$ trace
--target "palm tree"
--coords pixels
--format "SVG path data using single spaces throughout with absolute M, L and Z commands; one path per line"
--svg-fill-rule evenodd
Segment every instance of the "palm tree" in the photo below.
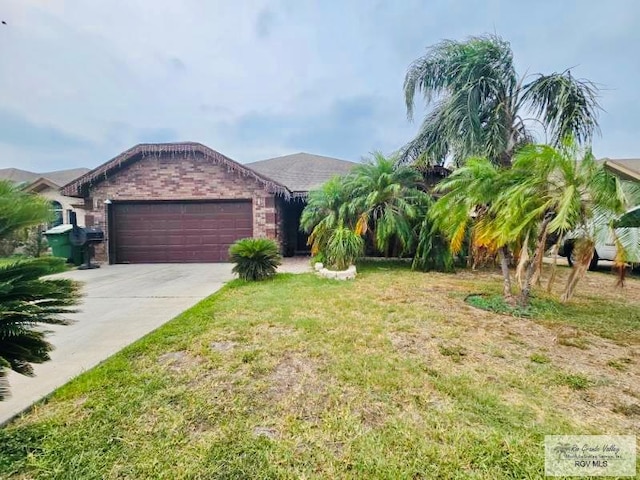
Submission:
M 46 332 L 40 329 L 32 329 L 36 325 L 47 325 L 54 324 L 63 325 L 68 323 L 61 315 L 72 311 L 69 307 L 77 303 L 77 285 L 68 279 L 50 279 L 44 280 L 39 277 L 64 270 L 64 259 L 49 257 L 42 257 L 28 260 L 19 260 L 0 266 L 0 401 L 6 398 L 8 392 L 5 369 L 9 368 L 23 375 L 32 376 L 34 371 L 30 363 L 41 363 L 48 360 L 52 345 L 45 340 Z
M 345 183 L 350 193 L 349 211 L 358 219 L 355 228 L 356 233 L 360 235 L 370 234 L 378 251 L 388 255 L 397 242 L 404 253 L 411 245 L 414 237 L 413 227 L 420 212 L 418 205 L 422 197 L 427 195 L 417 187 L 423 178 L 415 169 L 397 165 L 397 159 L 393 157 L 388 158 L 376 151 L 367 162 L 356 166 L 346 178 Z
M 492 206 L 501 191 L 507 190 L 512 179 L 505 176 L 504 172 L 486 158 L 472 158 L 436 186 L 436 191 L 442 193 L 441 197 L 437 200 L 430 211 L 435 227 L 449 239 L 452 253 L 456 254 L 462 249 L 463 243 L 469 231 L 471 232 L 471 246 L 473 251 L 483 248 L 492 253 L 498 253 L 503 277 L 503 294 L 506 300 L 512 300 L 512 292 L 509 268 L 509 253 L 508 246 L 509 240 L 499 229 L 498 213 Z
M 11 234 L 25 228 L 45 223 L 52 217 L 51 206 L 48 200 L 43 197 L 26 192 L 11 182 L 6 180 L 0 180 L 0 238 L 7 238 Z
M 434 203 L 434 199 L 429 195 L 424 195 L 421 199 L 417 206 L 419 210 L 418 219 L 422 220 L 414 223 L 414 234 L 415 248 L 414 257 L 412 263 L 412 269 L 425 271 L 434 270 L 444 272 L 450 272 L 454 270 L 454 257 L 449 246 L 448 240 L 439 229 L 430 216 L 430 211 L 433 207 Z
M 562 297 L 563 302 L 570 299 L 578 282 L 584 275 L 592 259 L 595 244 L 598 239 L 609 234 L 612 220 L 627 210 L 634 200 L 621 181 L 605 169 L 604 165 L 598 163 L 590 150 L 582 151 L 573 140 L 567 139 L 558 147 L 543 145 L 527 145 L 515 155 L 512 169 L 507 174 L 512 177 L 511 187 L 501 192 L 491 207 L 497 212 L 502 212 L 500 229 L 510 239 L 526 237 L 536 238 L 534 254 L 528 265 L 519 301 L 523 306 L 528 303 L 533 277 L 540 267 L 548 233 L 556 233 L 561 238 L 570 231 L 580 233 L 575 245 L 576 261 Z M 632 246 L 625 247 L 625 237 L 622 233 L 619 237 L 619 249 L 621 258 Z
M 36 259 L 9 261 L 0 266 L 0 401 L 7 397 L 6 370 L 8 368 L 25 375 L 33 375 L 32 363 L 40 363 L 49 359 L 48 353 L 52 347 L 45 339 L 45 332 L 32 327 L 49 324 L 64 324 L 65 320 L 59 315 L 69 312 L 69 307 L 77 302 L 77 287 L 69 280 L 41 280 L 40 277 L 63 269 L 64 260 L 52 258 L 38 258 Z M 12 235 L 21 229 L 44 223 L 49 219 L 51 214 L 48 201 L 39 196 L 27 193 L 6 181 L 0 181 L 0 240 Z
M 323 184 L 319 189 L 309 191 L 307 204 L 302 213 L 300 223 L 300 229 L 309 234 L 308 242 L 312 249 L 312 256 L 324 251 L 332 234 L 339 226 L 344 224 L 348 216 L 347 203 L 350 197 L 343 177 L 336 176 Z
M 431 108 L 427 113 L 417 136 L 402 149 L 400 159 L 405 162 L 419 160 L 441 165 L 449 157 L 458 167 L 471 157 L 486 157 L 499 166 L 510 166 L 515 152 L 523 145 L 531 142 L 534 136 L 534 124 L 544 127 L 550 143 L 557 146 L 569 134 L 580 143 L 589 142 L 597 128 L 597 87 L 591 82 L 574 78 L 569 71 L 538 76 L 530 81 L 517 75 L 513 62 L 513 54 L 509 43 L 495 35 L 484 35 L 461 42 L 445 40 L 429 48 L 426 54 L 412 63 L 405 77 L 404 90 L 408 118 L 413 118 L 415 96 L 420 92 L 424 97 L 426 106 Z

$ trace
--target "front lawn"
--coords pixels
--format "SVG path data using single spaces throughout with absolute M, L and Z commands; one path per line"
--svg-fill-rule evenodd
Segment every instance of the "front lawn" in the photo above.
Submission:
M 214 478 L 541 478 L 544 474 L 543 438 L 545 434 L 632 434 L 640 430 L 640 280 L 631 279 L 624 290 L 613 290 L 613 277 L 590 272 L 574 302 L 566 307 L 538 297 L 537 318 L 514 318 L 477 309 L 464 302 L 467 294 L 499 292 L 501 278 L 493 273 L 461 272 L 455 275 L 412 272 L 403 267 L 380 264 L 366 266 L 356 281 L 344 283 L 306 275 L 279 275 L 272 281 L 250 284 L 236 281 L 145 338 L 58 390 L 49 401 L 0 431 L 0 477 L 80 479 L 127 478 L 143 479 Z

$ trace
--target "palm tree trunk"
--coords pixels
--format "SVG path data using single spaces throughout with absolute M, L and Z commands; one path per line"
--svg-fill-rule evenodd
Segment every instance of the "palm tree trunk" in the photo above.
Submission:
M 560 235 L 557 241 L 552 250 L 553 262 L 551 270 L 551 274 L 548 281 L 547 286 L 547 290 L 546 288 L 547 293 L 551 293 L 556 276 L 558 255 L 559 248 L 562 243 L 564 239 L 562 235 Z
M 498 251 L 500 259 L 501 270 L 503 277 L 503 296 L 507 302 L 513 302 L 513 297 L 511 289 L 511 281 L 509 269 L 509 253 L 508 248 L 505 244 L 504 246 L 500 247 Z
M 544 250 L 544 244 L 546 237 L 548 226 L 553 217 L 551 214 L 546 214 L 540 227 L 540 231 L 537 238 L 537 246 L 534 255 L 527 268 L 525 281 L 518 300 L 519 305 L 525 307 L 529 304 L 529 299 L 535 270 L 538 266 L 538 262 L 542 257 Z
M 546 229 L 538 247 L 536 267 L 533 274 L 532 284 L 539 286 L 541 285 L 541 280 L 543 264 L 544 257 L 545 247 L 547 240 L 548 232 Z
M 582 239 L 584 240 L 576 243 L 574 249 L 576 260 L 570 274 L 564 291 L 560 299 L 563 303 L 570 300 L 580 279 L 584 277 L 588 269 L 594 253 L 594 241 L 590 239 Z
M 529 232 L 527 232 L 526 236 L 522 244 L 518 261 L 518 263 L 516 268 L 515 277 L 521 290 L 524 287 L 526 267 L 530 260 L 529 252 L 528 248 L 529 240 Z

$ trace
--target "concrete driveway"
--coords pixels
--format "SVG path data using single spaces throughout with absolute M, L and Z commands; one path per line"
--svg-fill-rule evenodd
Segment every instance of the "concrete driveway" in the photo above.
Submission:
M 76 322 L 68 326 L 53 326 L 48 328 L 54 332 L 47 338 L 56 348 L 51 354 L 51 361 L 35 366 L 36 377 L 30 378 L 10 372 L 9 379 L 12 396 L 6 401 L 0 403 L 0 426 L 4 423 L 85 370 L 89 369 L 131 343 L 152 331 L 204 298 L 221 288 L 223 284 L 233 278 L 230 264 L 170 264 L 146 265 L 108 265 L 99 269 L 84 271 L 76 270 L 57 275 L 82 282 L 84 297 L 78 313 L 67 316 Z

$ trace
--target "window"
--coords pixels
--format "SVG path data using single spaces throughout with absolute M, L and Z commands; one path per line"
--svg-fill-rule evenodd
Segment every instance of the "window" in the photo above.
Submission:
M 54 227 L 64 223 L 64 211 L 60 202 L 56 201 L 51 201 L 51 208 L 53 212 L 54 216 L 52 223 L 51 221 L 51 226 Z

